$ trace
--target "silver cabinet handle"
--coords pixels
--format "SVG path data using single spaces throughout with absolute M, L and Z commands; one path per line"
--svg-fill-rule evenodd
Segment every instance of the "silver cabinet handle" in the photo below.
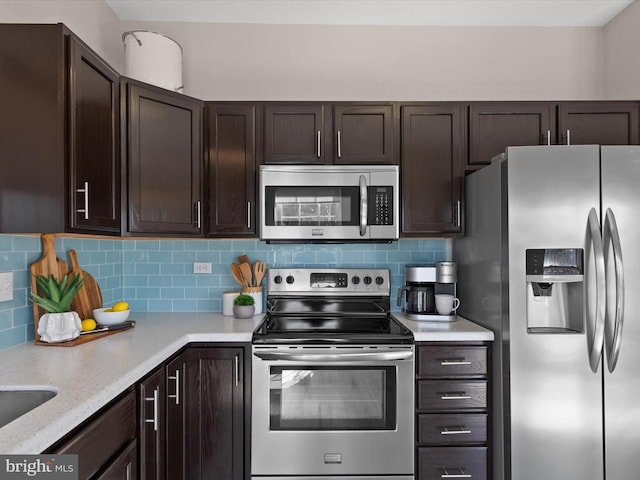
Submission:
M 340 158 L 341 158 L 341 132 L 339 129 L 337 132 L 337 157 Z
M 250 229 L 251 229 L 251 202 L 247 202 L 247 228 Z
M 456 222 L 456 227 L 460 228 L 461 226 L 461 201 L 459 200 L 457 201 L 456 202 L 455 208 L 456 214 L 456 219 L 455 224 Z
M 443 392 L 441 395 L 441 399 L 444 400 L 465 400 L 473 398 L 470 395 L 466 395 L 465 392 Z
M 200 229 L 201 227 L 201 201 L 197 201 L 196 206 L 196 220 L 197 228 Z
M 459 468 L 444 468 L 442 469 L 444 473 L 439 476 L 442 478 L 472 478 L 472 475 L 463 473 L 465 472 L 464 468 L 458 467 Z M 449 473 L 449 469 L 454 470 L 456 470 L 460 473 Z
M 170 380 L 175 380 L 175 394 L 173 395 L 169 394 L 167 398 L 173 398 L 175 399 L 175 403 L 176 405 L 180 405 L 180 370 L 176 369 L 174 376 L 168 376 L 169 381 Z
M 615 318 L 611 319 L 609 313 L 610 309 L 608 307 L 605 314 L 605 342 L 607 358 L 607 364 L 609 372 L 613 372 L 616 366 L 620 351 L 621 339 L 621 334 L 624 322 L 625 285 L 624 280 L 624 267 L 621 248 L 621 244 L 616 219 L 612 210 L 608 208 L 605 215 L 605 220 L 603 230 L 604 256 L 606 262 L 608 258 L 609 245 L 611 245 L 613 250 L 613 254 L 615 277 Z
M 87 220 L 89 219 L 89 184 L 88 182 L 84 182 L 84 188 L 76 189 L 77 194 L 78 193 L 84 193 L 84 208 L 82 209 L 77 209 L 76 212 L 79 213 L 84 213 L 84 219 Z
M 444 360 L 440 362 L 440 365 L 445 366 L 456 366 L 467 365 L 471 365 L 472 362 L 463 360 Z
M 321 132 L 319 129 L 317 132 L 317 157 L 320 158 L 321 156 Z
M 570 131 L 568 128 L 566 131 L 566 145 L 571 145 L 570 132 Z
M 158 388 L 155 388 L 152 397 L 145 397 L 144 400 L 153 402 L 153 418 L 144 420 L 145 423 L 153 423 L 154 431 L 158 431 L 159 407 L 159 392 Z
M 368 208 L 367 187 L 366 178 L 364 175 L 360 175 L 359 181 L 360 199 L 360 236 L 365 236 L 367 227 Z
M 257 352 L 253 355 L 263 360 L 280 360 L 318 362 L 339 362 L 362 361 L 381 360 L 385 361 L 394 360 L 405 360 L 413 357 L 413 352 L 409 351 L 393 351 L 389 352 L 364 353 L 320 354 L 300 354 L 285 352 Z
M 234 359 L 235 361 L 235 386 L 238 387 L 240 379 L 239 361 L 239 357 L 237 354 Z
M 459 426 L 455 427 L 443 427 L 440 432 L 441 435 L 461 435 L 472 434 L 471 430 L 468 430 L 463 427 Z
M 547 145 L 550 146 L 551 144 L 551 138 L 550 134 L 551 136 L 550 130 L 547 130 Z
M 602 240 L 596 211 L 593 207 L 589 213 L 588 217 L 587 234 L 587 252 L 589 245 L 593 246 L 595 266 L 596 302 L 595 312 L 590 316 L 589 306 L 589 302 L 587 302 L 586 322 L 587 326 L 587 341 L 589 356 L 589 363 L 592 371 L 596 374 L 602 353 L 604 337 L 604 320 L 606 309 L 606 291 L 605 264 Z M 590 279 L 588 275 L 586 277 L 587 284 Z

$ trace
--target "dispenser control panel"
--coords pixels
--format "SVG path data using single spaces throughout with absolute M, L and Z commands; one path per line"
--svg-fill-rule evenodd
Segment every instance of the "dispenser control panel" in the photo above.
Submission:
M 583 249 L 563 248 L 565 249 L 526 249 L 526 275 L 543 275 L 547 276 L 566 275 L 582 275 L 584 271 Z

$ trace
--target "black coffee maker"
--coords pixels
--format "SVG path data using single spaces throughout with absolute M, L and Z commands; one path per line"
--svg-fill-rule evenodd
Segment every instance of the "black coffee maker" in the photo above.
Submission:
M 435 299 L 435 294 L 450 294 L 456 297 L 456 286 L 457 278 L 455 262 L 437 262 L 436 265 L 422 265 L 414 264 L 405 266 L 405 285 L 398 290 L 397 306 L 401 306 L 403 297 L 405 302 L 404 311 L 407 319 L 414 320 L 443 321 L 452 321 L 456 319 L 455 311 L 450 315 L 439 315 L 436 310 Z

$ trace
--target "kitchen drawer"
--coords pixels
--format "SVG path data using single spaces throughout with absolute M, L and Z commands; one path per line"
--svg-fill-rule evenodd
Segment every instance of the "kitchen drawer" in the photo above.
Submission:
M 131 391 L 124 396 L 96 414 L 87 425 L 82 426 L 79 431 L 75 432 L 51 453 L 66 454 L 79 454 L 79 467 L 78 478 L 90 478 L 111 461 L 112 457 L 117 454 L 136 437 L 136 400 L 134 392 Z
M 487 406 L 487 381 L 483 380 L 475 380 L 471 381 L 459 380 L 418 380 L 418 394 L 417 409 L 423 411 L 454 411 L 474 409 L 479 409 L 484 410 Z
M 459 414 L 418 414 L 418 443 L 421 445 L 456 445 L 473 443 L 478 444 L 487 442 L 487 414 L 480 413 L 476 414 Z
M 440 480 L 444 478 L 468 478 L 474 480 L 487 480 L 487 447 L 436 447 L 432 448 L 418 448 L 418 475 L 417 480 Z
M 488 348 L 484 346 L 433 345 L 435 346 L 419 346 L 418 351 L 418 360 L 417 371 L 419 377 L 430 376 L 446 377 L 457 376 L 487 376 L 487 356 Z

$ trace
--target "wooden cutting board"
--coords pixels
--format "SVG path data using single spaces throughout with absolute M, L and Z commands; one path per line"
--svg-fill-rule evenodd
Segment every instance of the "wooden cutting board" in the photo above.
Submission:
M 68 252 L 72 268 L 70 275 L 80 274 L 81 277 L 84 278 L 84 284 L 78 293 L 74 298 L 71 305 L 71 309 L 76 311 L 82 320 L 89 318 L 93 318 L 93 309 L 102 308 L 103 302 L 100 288 L 94 277 L 89 273 L 81 269 L 78 261 L 76 252 L 73 249 Z
M 57 257 L 55 250 L 55 234 L 43 234 L 41 237 L 43 248 L 43 253 L 41 259 L 32 263 L 29 268 L 31 277 L 31 287 L 33 292 L 38 292 L 35 276 L 40 275 L 47 277 L 53 275 L 58 280 L 68 273 L 68 265 L 66 261 Z M 35 303 L 33 303 L 34 320 L 36 341 L 39 341 L 40 337 L 37 332 L 38 328 L 39 318 L 46 312 Z

